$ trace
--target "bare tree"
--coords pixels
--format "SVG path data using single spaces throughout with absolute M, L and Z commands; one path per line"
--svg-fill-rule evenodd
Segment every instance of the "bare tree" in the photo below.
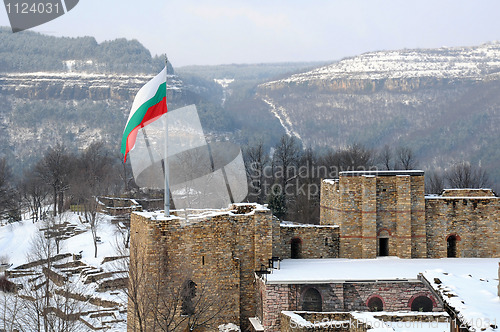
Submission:
M 262 139 L 255 144 L 244 149 L 244 157 L 247 175 L 249 180 L 249 196 L 257 201 L 255 202 L 263 203 L 265 198 L 265 168 L 269 165 L 270 159 L 266 153 Z
M 296 183 L 296 191 L 295 196 L 291 201 L 291 212 L 293 215 L 293 220 L 304 223 L 315 223 L 319 222 L 319 207 L 321 176 L 318 159 L 319 159 L 313 149 L 309 147 L 305 150 L 300 159 L 299 163 L 300 165 Z
M 44 227 L 47 233 L 40 231 L 32 238 L 31 248 L 27 258 L 35 268 L 36 274 L 23 278 L 23 287 L 17 290 L 16 300 L 19 305 L 19 312 L 12 321 L 18 331 L 65 332 L 83 331 L 84 327 L 78 319 L 81 313 L 85 309 L 86 303 L 76 300 L 80 295 L 70 282 L 65 282 L 65 277 L 53 271 L 53 263 L 55 259 L 56 245 L 53 237 L 49 235 L 53 225 L 53 221 L 45 221 Z
M 273 183 L 269 194 L 267 200 L 273 213 L 280 218 L 286 217 L 289 205 L 295 198 L 294 192 L 297 184 L 297 178 L 299 175 L 299 164 L 302 153 L 302 146 L 298 139 L 294 137 L 286 135 L 283 135 L 278 143 L 275 147 L 274 153 L 272 159 L 273 178 Z
M 71 184 L 71 193 L 78 203 L 83 204 L 85 220 L 89 223 L 93 238 L 95 253 L 95 257 L 97 257 L 98 243 L 99 242 L 98 231 L 99 225 L 102 217 L 99 213 L 101 206 L 98 197 L 101 195 L 106 194 L 112 182 L 110 180 L 112 171 L 113 161 L 105 147 L 103 142 L 94 142 L 88 147 L 76 161 L 76 166 L 73 170 Z
M 129 330 L 142 332 L 153 331 L 193 331 L 201 327 L 215 330 L 212 325 L 224 310 L 229 310 L 227 301 L 219 297 L 215 292 L 211 291 L 214 287 L 202 282 L 196 284 L 193 280 L 192 272 L 187 267 L 174 265 L 169 258 L 169 254 L 165 249 L 150 256 L 151 251 L 144 245 L 137 243 L 133 237 L 128 259 L 121 262 L 124 266 L 119 269 L 128 271 L 128 284 L 125 290 L 128 300 L 128 320 Z M 121 246 L 117 253 L 126 258 L 127 249 Z
M 489 187 L 490 185 L 489 177 L 486 171 L 479 166 L 474 166 L 467 162 L 461 162 L 454 164 L 451 168 L 446 171 L 446 177 L 448 184 L 453 188 L 480 188 Z
M 445 186 L 445 177 L 442 173 L 438 172 L 430 172 L 425 178 L 425 192 L 428 194 L 441 194 Z
M 32 171 L 25 173 L 24 178 L 21 184 L 21 190 L 22 198 L 26 205 L 27 205 L 32 217 L 33 222 L 36 222 L 40 220 L 44 211 L 44 200 L 48 197 L 50 188 Z
M 50 186 L 53 192 L 53 197 L 54 215 L 63 211 L 64 197 L 64 192 L 69 189 L 68 183 L 69 181 L 69 176 L 71 169 L 71 162 L 72 158 L 63 145 L 57 144 L 56 146 L 47 150 L 43 158 L 39 161 L 35 167 L 35 170 L 40 179 Z
M 16 285 L 8 280 L 5 276 L 0 276 L 0 331 L 12 331 L 19 330 L 20 327 L 18 323 L 19 317 L 22 314 L 21 309 L 21 302 L 20 298 L 16 295 Z
M 158 302 L 156 289 L 158 286 L 155 282 L 151 282 L 151 271 L 147 268 L 148 264 L 145 253 L 147 249 L 143 246 L 137 245 L 132 245 L 130 251 L 120 246 L 119 256 L 128 256 L 129 259 L 121 262 L 125 265 L 121 270 L 129 271 L 127 287 L 124 290 L 127 295 L 128 305 L 128 318 L 127 322 L 129 326 L 129 330 L 143 332 L 155 330 L 148 328 L 149 322 L 154 322 L 155 308 Z M 159 267 L 153 261 L 154 266 Z
M 284 188 L 288 183 L 290 178 L 294 177 L 297 173 L 297 165 L 300 159 L 302 152 L 302 147 L 300 142 L 294 137 L 286 135 L 283 135 L 280 140 L 280 142 L 276 145 L 274 153 L 272 162 L 275 169 L 274 173 L 277 180 L 280 180 Z
M 385 145 L 381 150 L 379 154 L 379 158 L 382 165 L 384 169 L 389 170 L 390 170 L 394 169 L 393 158 L 393 154 L 389 145 Z
M 353 144 L 347 148 L 338 150 L 335 154 L 334 158 L 334 162 L 339 171 L 367 170 L 374 165 L 374 155 L 373 151 L 360 144 Z
M 8 204 L 5 203 L 10 199 L 9 193 L 10 189 L 9 179 L 11 178 L 10 170 L 7 165 L 6 159 L 1 157 L 0 162 L 0 216 L 2 216 L 3 212 L 8 209 Z
M 134 178 L 132 173 L 132 169 L 130 163 L 130 161 L 124 162 L 123 159 L 123 154 L 119 154 L 115 156 L 115 160 L 118 160 L 120 167 L 119 166 L 120 172 L 119 170 L 118 175 L 120 179 L 123 183 L 123 189 L 125 192 L 129 192 L 134 182 Z
M 397 160 L 396 164 L 396 168 L 404 170 L 411 170 L 416 168 L 418 164 L 418 162 L 415 157 L 412 149 L 407 147 L 398 147 L 396 150 L 396 156 Z
M 12 184 L 12 175 L 9 167 L 5 158 L 1 158 L 0 161 L 0 219 L 7 219 L 11 221 L 15 221 L 20 219 L 20 208 L 19 204 L 18 193 L 16 189 Z

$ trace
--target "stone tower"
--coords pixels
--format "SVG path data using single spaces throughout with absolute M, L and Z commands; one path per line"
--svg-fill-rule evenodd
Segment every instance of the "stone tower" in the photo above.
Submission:
M 210 331 L 217 330 L 217 326 L 221 324 L 234 323 L 244 329 L 249 326 L 249 318 L 255 316 L 256 308 L 254 287 L 255 273 L 263 266 L 267 268 L 273 252 L 273 222 L 270 210 L 258 204 L 236 204 L 225 210 L 201 210 L 180 212 L 168 218 L 164 218 L 161 214 L 138 212 L 132 214 L 131 221 L 130 275 L 129 292 L 134 285 L 138 290 L 138 300 L 129 300 L 128 331 L 136 331 L 139 319 L 146 320 L 149 328 L 153 325 L 154 316 L 140 318 L 138 313 L 143 312 L 155 301 L 155 293 L 161 300 L 169 298 L 188 281 L 198 296 L 203 292 L 207 301 L 212 301 L 207 315 L 216 313 L 216 318 L 211 323 Z M 181 320 L 186 307 L 182 297 L 178 304 L 159 302 L 158 311 L 160 316 L 173 308 L 177 307 L 176 321 Z M 142 276 L 135 286 L 134 276 Z M 137 301 L 140 307 L 134 310 Z
M 321 195 L 320 222 L 323 226 L 336 224 L 340 226 L 339 245 L 339 257 L 348 258 L 374 258 L 378 256 L 397 256 L 401 258 L 422 258 L 427 256 L 424 188 L 424 171 L 351 171 L 340 173 L 338 180 L 326 180 L 322 181 Z

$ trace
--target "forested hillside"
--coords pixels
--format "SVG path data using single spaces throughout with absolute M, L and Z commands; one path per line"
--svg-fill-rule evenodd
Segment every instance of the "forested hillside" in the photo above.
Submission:
M 94 37 L 82 37 L 74 38 L 49 36 L 29 31 L 25 31 L 13 34 L 9 28 L 1 27 L 0 32 L 1 47 L 0 52 L 0 72 L 69 71 L 80 71 L 104 73 L 150 74 L 160 71 L 164 64 L 164 58 L 160 56 L 152 57 L 150 52 L 136 40 L 119 39 L 97 43 Z

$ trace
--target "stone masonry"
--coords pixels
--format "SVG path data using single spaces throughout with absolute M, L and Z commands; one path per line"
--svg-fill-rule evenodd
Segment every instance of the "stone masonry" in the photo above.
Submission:
M 232 322 L 244 328 L 248 327 L 250 317 L 255 317 L 257 299 L 255 297 L 255 271 L 268 268 L 271 257 L 291 258 L 292 242 L 298 243 L 300 258 L 338 258 L 339 228 L 334 225 L 302 225 L 290 223 L 280 224 L 265 207 L 254 204 L 236 204 L 224 210 L 179 211 L 169 218 L 164 218 L 160 213 L 138 212 L 133 213 L 131 219 L 131 263 L 136 262 L 135 271 L 130 272 L 133 284 L 133 274 L 144 276 L 137 283 L 151 285 L 159 282 L 158 289 L 144 289 L 137 293 L 148 300 L 144 302 L 150 305 L 149 293 L 154 292 L 168 296 L 174 287 L 180 288 L 182 281 L 191 280 L 200 288 L 202 285 L 208 290 L 207 297 L 221 298 L 226 306 L 214 324 Z M 134 309 L 133 304 L 129 302 L 129 331 L 134 331 L 138 308 Z
M 452 253 L 457 257 L 500 257 L 500 199 L 489 189 L 446 189 L 440 196 L 424 196 L 424 171 L 377 171 L 355 172 L 341 172 L 338 180 L 323 180 L 321 190 L 320 225 L 339 225 L 339 258 L 374 258 L 378 256 L 397 256 L 401 258 L 437 258 L 446 257 Z M 448 249 L 453 246 L 453 251 Z
M 222 309 L 213 325 L 234 323 L 243 327 L 248 326 L 248 318 L 255 316 L 254 284 L 254 271 L 260 269 L 261 264 L 267 266 L 272 254 L 272 241 L 271 214 L 269 210 L 256 204 L 244 207 L 235 205 L 226 210 L 208 211 L 196 217 L 186 219 L 179 216 L 164 218 L 160 215 L 156 216 L 149 213 L 133 213 L 131 223 L 131 281 L 128 287 L 133 287 L 133 274 L 143 276 L 137 286 L 143 287 L 158 284 L 158 289 L 146 290 L 139 295 L 145 298 L 138 302 L 143 306 L 152 304 L 151 292 L 156 291 L 167 297 L 186 280 L 192 280 L 196 285 L 198 296 L 203 291 L 207 300 L 216 300 L 210 310 L 216 311 Z M 135 322 L 138 318 L 137 312 L 145 311 L 145 307 L 134 310 L 134 303 L 129 300 L 129 331 L 134 331 Z M 162 261 L 166 268 L 160 268 Z M 139 262 L 136 267 L 133 262 Z
M 277 244 L 273 254 L 281 259 L 292 258 L 292 243 L 295 242 L 298 246 L 298 258 L 338 258 L 339 229 L 338 226 L 326 225 L 308 225 L 289 223 L 281 223 L 279 230 L 279 238 L 274 239 Z
M 426 239 L 428 246 L 428 257 L 435 258 L 447 257 L 448 241 L 450 237 L 454 237 L 456 248 L 456 257 L 500 257 L 500 200 L 490 189 L 469 189 L 463 190 L 447 189 L 439 196 L 429 196 L 425 198 L 426 208 L 426 226 L 427 230 Z
M 197 295 L 210 304 L 207 314 L 215 314 L 216 318 L 205 330 L 212 331 L 220 324 L 234 323 L 244 330 L 251 329 L 250 318 L 257 317 L 266 331 L 280 331 L 280 311 L 321 307 L 319 311 L 367 311 L 369 303 L 382 303 L 384 310 L 408 310 L 416 297 L 432 298 L 433 310 L 442 310 L 442 305 L 436 301 L 423 283 L 412 280 L 393 280 L 351 281 L 301 284 L 291 282 L 282 284 L 267 284 L 266 276 L 274 258 L 338 258 L 365 259 L 385 255 L 403 258 L 441 258 L 452 254 L 458 257 L 500 257 L 500 199 L 489 189 L 446 190 L 440 196 L 424 196 L 424 171 L 372 171 L 368 172 L 341 172 L 339 179 L 322 181 L 320 225 L 305 225 L 279 222 L 265 206 L 247 203 L 237 204 L 221 210 L 176 211 L 170 218 L 163 218 L 162 213 L 134 212 L 131 216 L 131 230 L 129 290 L 133 298 L 129 299 L 128 312 L 129 331 L 137 331 L 140 321 L 150 329 L 159 324 L 158 316 L 164 316 L 173 308 L 177 311 L 173 321 L 179 322 L 185 309 L 182 297 L 172 304 L 164 299 L 176 299 L 176 293 L 185 285 L 192 285 Z
M 410 311 L 413 300 L 421 295 L 432 300 L 434 312 L 443 312 L 443 305 L 433 295 L 429 289 L 420 280 L 396 281 L 351 282 L 316 284 L 273 284 L 267 283 L 261 278 L 256 278 L 260 307 L 257 312 L 258 317 L 267 331 L 278 331 L 282 325 L 280 311 L 304 311 L 304 296 L 307 290 L 312 288 L 318 291 L 322 300 L 322 312 L 328 312 L 337 311 L 341 312 L 360 311 L 369 311 L 368 303 L 371 298 L 376 297 L 380 299 L 383 304 L 383 308 L 378 308 L 379 311 Z
M 387 239 L 386 247 L 387 255 L 405 258 L 419 258 L 427 256 L 424 192 L 424 177 L 422 171 L 369 171 L 365 172 L 341 172 L 338 180 L 323 180 L 321 194 L 321 211 L 320 224 L 325 225 L 336 225 L 340 226 L 339 243 L 339 257 L 348 258 L 374 258 L 381 255 L 381 239 Z

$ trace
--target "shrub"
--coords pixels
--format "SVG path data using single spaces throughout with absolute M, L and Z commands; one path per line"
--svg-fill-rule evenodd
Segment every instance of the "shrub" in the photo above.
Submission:
M 16 291 L 16 285 L 12 282 L 8 280 L 5 276 L 0 276 L 0 291 L 11 293 L 12 293 Z

